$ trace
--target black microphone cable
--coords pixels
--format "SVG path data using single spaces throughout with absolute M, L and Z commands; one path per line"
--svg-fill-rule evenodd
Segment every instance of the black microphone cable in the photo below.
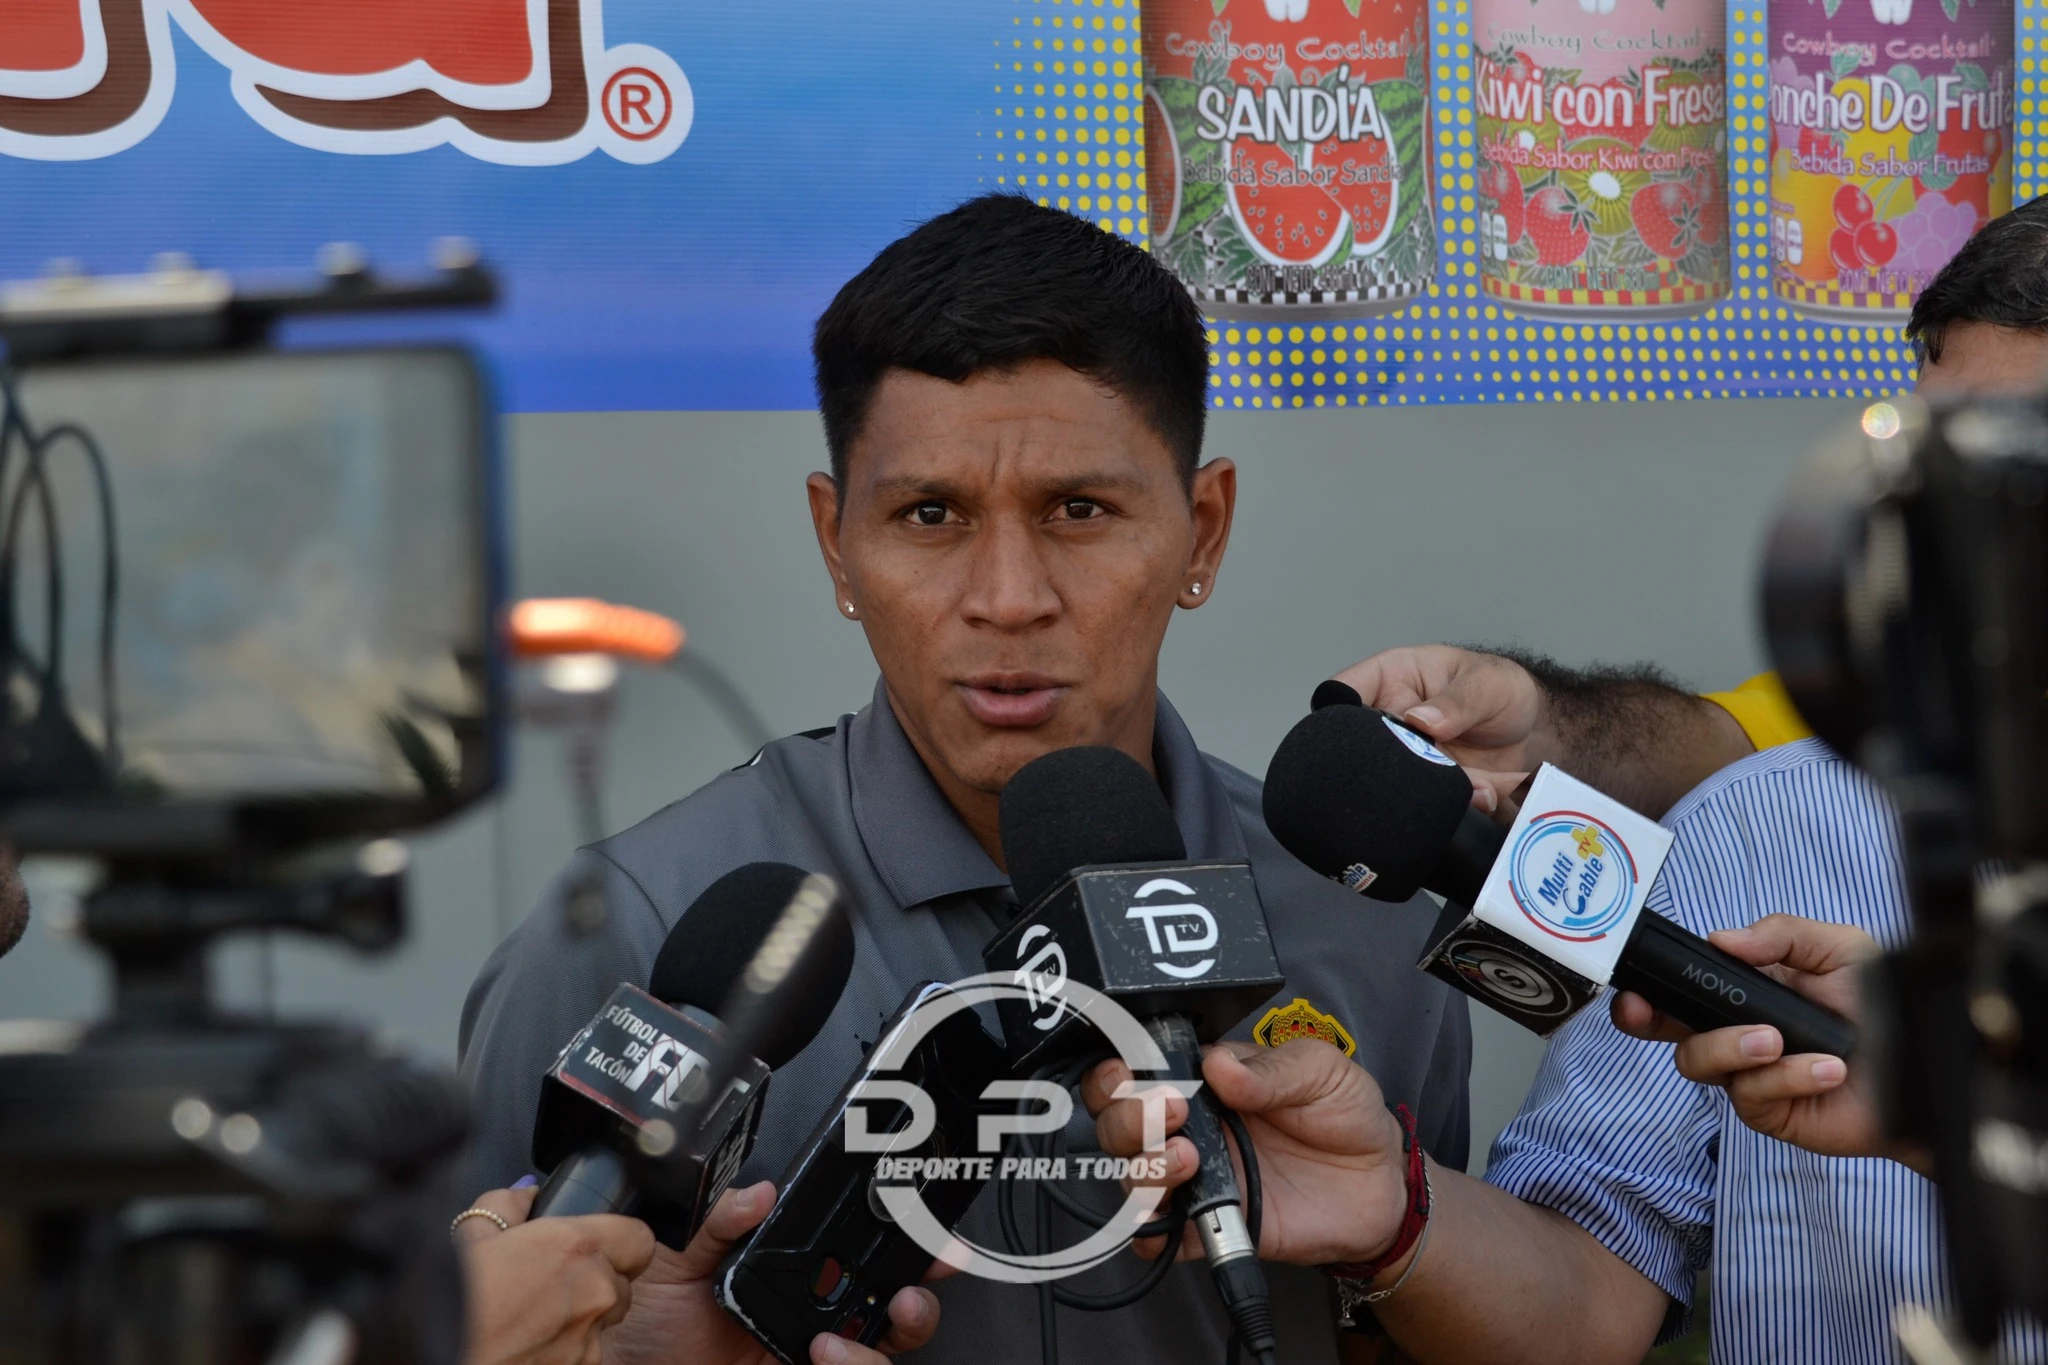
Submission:
M 41 711 L 54 715 L 63 698 L 62 663 L 64 608 L 63 561 L 54 488 L 47 467 L 51 450 L 68 439 L 77 445 L 91 473 L 97 498 L 102 542 L 99 648 L 102 735 L 99 752 L 104 772 L 110 776 L 120 768 L 119 725 L 116 703 L 115 623 L 119 594 L 119 555 L 116 539 L 114 494 L 107 459 L 96 439 L 78 423 L 66 422 L 37 434 L 20 399 L 16 372 L 0 362 L 0 507 L 4 507 L 4 533 L 0 533 L 0 677 L 4 677 L 12 659 L 19 659 L 40 675 L 36 680 Z M 14 597 L 21 526 L 31 498 L 40 508 L 46 566 L 46 615 L 47 654 L 40 667 L 18 636 Z M 10 500 L 7 495 L 9 451 L 19 441 L 25 463 Z
M 742 689 L 720 668 L 695 648 L 685 648 L 666 663 L 666 669 L 695 688 L 739 739 L 757 752 L 777 737 Z
M 1101 1293 L 1084 1293 L 1051 1281 L 1038 1284 L 1042 1365 L 1058 1365 L 1056 1305 L 1092 1312 L 1111 1311 L 1130 1306 L 1150 1294 L 1173 1268 L 1188 1219 L 1186 1185 L 1174 1191 L 1164 1215 L 1133 1230 L 1133 1238 L 1164 1237 L 1161 1255 L 1130 1285 Z M 1032 1208 L 1035 1237 L 1039 1253 L 1050 1247 L 1054 1206 L 1085 1227 L 1104 1227 L 1109 1218 L 1084 1204 L 1054 1179 L 1033 1179 Z M 1252 1244 L 1256 1248 L 1262 1227 L 1262 1186 L 1257 1156 L 1242 1118 L 1220 1102 L 1216 1109 L 1237 1144 L 1244 1169 L 1245 1217 Z M 1064 1157 L 1066 1148 L 1065 1128 L 1047 1134 L 1012 1134 L 1006 1141 L 1005 1154 L 1037 1159 Z M 997 1187 L 998 1213 L 1006 1246 L 1014 1254 L 1026 1254 L 1016 1202 L 1016 1180 Z M 1072 1090 L 1089 1070 L 1112 1055 L 1104 1052 L 1063 1065 L 1056 1063 L 1040 1068 L 1031 1079 L 1055 1079 L 1064 1088 Z M 1234 1324 L 1227 1339 L 1226 1364 L 1238 1365 L 1244 1347 L 1241 1333 Z M 1275 1365 L 1271 1348 L 1257 1352 L 1258 1365 Z
M 1187 1219 L 1185 1190 L 1174 1192 L 1167 1215 L 1137 1228 L 1133 1236 L 1167 1236 L 1167 1250 L 1127 1287 L 1099 1294 L 1089 1294 L 1067 1288 L 1052 1280 L 1036 1285 L 1039 1306 L 1042 1365 L 1058 1365 L 1055 1306 L 1063 1304 L 1084 1311 L 1110 1311 L 1129 1306 L 1151 1293 L 1176 1263 L 1172 1249 L 1181 1238 Z M 1033 1179 L 1033 1220 L 1038 1252 L 1042 1253 L 1052 1245 L 1052 1209 L 1056 1205 L 1086 1227 L 1099 1228 L 1108 1223 L 1105 1215 L 1086 1206 L 1055 1181 Z M 1062 1157 L 1066 1150 L 1065 1128 L 1054 1133 L 1028 1135 L 1013 1134 L 1006 1140 L 1005 1155 L 1036 1159 Z M 1007 1248 L 1015 1255 L 1027 1252 L 1016 1208 L 1017 1181 L 1009 1181 L 997 1188 L 998 1212 Z M 1103 1053 L 1066 1064 L 1052 1063 L 1035 1071 L 1032 1080 L 1058 1079 L 1063 1088 L 1071 1089 L 1081 1075 L 1111 1054 Z
M 1241 1116 L 1233 1109 L 1218 1102 L 1218 1113 L 1237 1144 L 1244 1171 L 1247 1231 L 1253 1248 L 1259 1247 L 1262 1229 L 1262 1187 L 1259 1163 L 1247 1128 Z M 1233 1324 L 1226 1351 L 1226 1365 L 1238 1365 L 1244 1342 L 1240 1330 Z M 1257 1353 L 1260 1365 L 1276 1365 L 1276 1348 Z

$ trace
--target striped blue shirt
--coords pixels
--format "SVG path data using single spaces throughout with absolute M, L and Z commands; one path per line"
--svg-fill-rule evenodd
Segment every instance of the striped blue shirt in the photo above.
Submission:
M 1901 1303 L 1948 1306 L 1936 1186 L 1893 1161 L 1821 1157 L 1759 1135 L 1740 1123 L 1722 1090 L 1685 1081 L 1673 1068 L 1671 1045 L 1640 1042 L 1618 1032 L 1598 1002 L 1554 1035 L 1521 1112 L 1497 1138 L 1485 1179 L 1507 1192 L 1565 1214 L 1683 1306 L 1666 1323 L 1666 1336 L 1682 1331 L 1698 1271 L 1713 1267 L 1712 1358 L 1714 1362 L 1879 1362 L 1905 1359 L 1892 1342 L 1892 1310 Z M 1689 794 L 1666 817 L 1677 838 L 1647 904 L 1697 933 L 1744 926 L 1774 911 L 1855 924 L 1890 946 L 1910 932 L 1896 819 L 1877 785 L 1814 739 L 1761 752 L 1725 769 Z M 2007 1345 L 2013 1361 L 2048 1362 L 2048 1336 L 2031 1332 Z

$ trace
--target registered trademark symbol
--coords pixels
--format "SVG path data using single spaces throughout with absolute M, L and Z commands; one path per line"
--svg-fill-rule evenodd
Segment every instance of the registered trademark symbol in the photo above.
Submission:
M 630 141 L 643 142 L 659 136 L 671 121 L 673 102 L 668 84 L 654 71 L 642 66 L 629 66 L 614 72 L 604 87 L 601 105 L 604 118 L 613 132 Z

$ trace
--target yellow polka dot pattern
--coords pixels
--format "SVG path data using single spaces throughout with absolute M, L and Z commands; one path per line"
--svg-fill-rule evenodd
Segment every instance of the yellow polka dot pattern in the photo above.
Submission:
M 995 38 L 993 128 L 994 155 L 983 152 L 983 181 L 991 187 L 1027 190 L 1038 202 L 1064 208 L 1142 243 L 1147 233 L 1143 163 L 1142 74 L 1138 0 L 1014 0 L 991 8 L 1007 31 Z
M 1218 408 L 1267 409 L 1465 402 L 1652 401 L 1731 396 L 1876 396 L 1910 386 L 1915 361 L 1898 328 L 1845 326 L 1804 321 L 1770 295 L 1764 2 L 1735 0 L 1729 12 L 1729 203 L 1735 286 L 1732 297 L 1697 317 L 1653 324 L 1595 314 L 1584 323 L 1523 319 L 1484 299 L 1480 290 L 1470 0 L 1432 0 L 1432 140 L 1439 247 L 1436 276 L 1423 299 L 1398 311 L 1353 321 L 1210 322 L 1212 402 Z M 991 188 L 1017 188 L 1142 242 L 1146 235 L 1139 0 L 1010 0 L 995 12 L 993 117 L 986 132 L 983 179 Z M 2039 61 L 2033 54 L 2033 2 L 2022 0 L 2015 201 L 2031 199 L 2041 188 L 2034 156 Z
M 2037 22 L 2037 11 L 2047 7 L 2038 0 L 2017 0 L 2017 62 L 2013 173 L 2013 204 L 2025 203 L 2048 189 L 2048 177 L 2043 177 L 2037 155 L 2045 149 L 2039 139 L 2038 107 L 2043 88 L 2042 61 L 2039 55 L 2041 29 L 2048 28 L 2048 22 Z

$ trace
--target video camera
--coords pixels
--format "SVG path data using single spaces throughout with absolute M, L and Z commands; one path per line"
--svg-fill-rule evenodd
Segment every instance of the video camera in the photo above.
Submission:
M 489 793 L 499 776 L 503 681 L 494 405 L 478 361 L 460 346 L 281 351 L 270 343 L 280 321 L 311 315 L 487 306 L 496 286 L 471 251 L 454 250 L 420 279 L 384 279 L 345 254 L 320 281 L 251 288 L 173 260 L 146 277 L 58 276 L 0 292 L 0 845 L 91 860 L 98 870 L 78 927 L 112 962 L 112 1015 L 91 1027 L 0 1025 L 0 1363 L 209 1360 L 453 1362 L 460 1356 L 462 1293 L 444 1219 L 468 1105 L 453 1077 L 405 1063 L 353 1027 L 237 1020 L 209 1001 L 206 953 L 221 936 L 285 927 L 381 952 L 403 935 L 405 850 L 391 835 L 431 824 Z
M 1821 449 L 1793 487 L 1769 539 L 1761 582 L 1769 651 L 1796 706 L 1820 737 L 1882 782 L 1899 814 L 1914 927 L 1910 943 L 1888 956 L 1866 1000 L 1870 1051 L 1880 1076 L 1887 1130 L 1934 1152 L 1962 1329 L 1980 1347 L 1994 1341 L 2002 1314 L 2018 1309 L 2048 1320 L 2048 804 L 2040 790 L 2048 753 L 2048 404 L 2037 398 L 1931 402 L 1903 396 L 1866 407 L 1860 426 Z

